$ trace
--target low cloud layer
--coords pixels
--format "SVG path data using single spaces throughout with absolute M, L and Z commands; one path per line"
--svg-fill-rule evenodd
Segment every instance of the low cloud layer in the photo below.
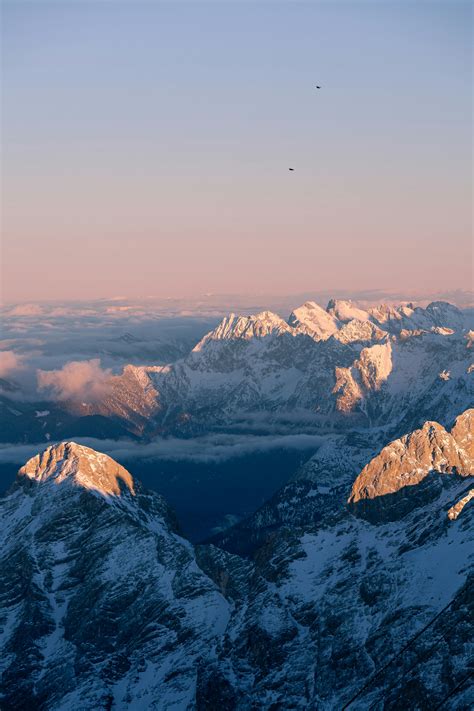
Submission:
M 23 363 L 23 359 L 12 350 L 5 350 L 0 352 L 0 378 L 6 378 L 11 375 L 16 371 L 21 369 L 24 367 Z
M 107 454 L 126 466 L 133 473 L 133 462 L 141 460 L 163 460 L 213 464 L 239 457 L 285 449 L 306 451 L 317 450 L 325 438 L 320 435 L 300 434 L 256 436 L 251 434 L 246 436 L 222 434 L 216 434 L 187 440 L 175 438 L 157 439 L 147 443 L 140 443 L 127 440 L 118 440 L 86 438 L 73 438 L 76 442 Z M 7 444 L 0 445 L 0 463 L 23 464 L 31 457 L 45 450 L 50 443 L 43 443 L 25 445 Z
M 41 305 L 33 303 L 29 303 L 27 304 L 19 304 L 12 307 L 6 310 L 7 315 L 12 316 L 19 316 L 21 317 L 26 316 L 28 317 L 33 316 L 37 316 L 43 313 Z
M 72 361 L 65 364 L 61 369 L 48 371 L 42 370 L 37 370 L 38 387 L 39 391 L 45 392 L 49 398 L 59 401 L 84 401 L 88 403 L 95 402 L 105 395 L 109 386 L 112 373 L 111 369 L 102 369 L 100 359 L 92 359 L 87 361 Z

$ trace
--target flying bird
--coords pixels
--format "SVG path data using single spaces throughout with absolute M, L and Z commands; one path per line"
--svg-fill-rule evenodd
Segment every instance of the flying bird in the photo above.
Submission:
M 289 168 L 289 171 L 294 171 L 294 168 Z
M 318 85 L 317 84 L 315 88 L 318 89 L 320 89 L 322 87 Z

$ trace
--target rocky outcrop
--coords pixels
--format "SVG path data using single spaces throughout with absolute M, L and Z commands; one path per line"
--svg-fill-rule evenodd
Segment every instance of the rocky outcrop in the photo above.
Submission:
M 68 442 L 48 447 L 44 452 L 33 457 L 18 472 L 20 482 L 23 476 L 37 483 L 51 482 L 57 485 L 64 483 L 68 483 L 95 491 L 106 496 L 111 495 L 119 496 L 124 485 L 134 495 L 134 482 L 129 472 L 111 458 L 104 454 L 73 442 Z
M 471 470 L 470 474 L 474 474 L 474 469 L 473 465 L 474 459 L 474 408 L 471 408 L 458 417 L 451 431 L 451 434 L 458 446 L 466 453 L 468 463 L 470 462 Z
M 201 657 L 207 657 L 229 620 L 229 605 L 212 580 L 198 567 L 192 547 L 177 534 L 172 513 L 159 495 L 141 490 L 128 472 L 107 456 L 73 443 L 56 445 L 28 462 L 20 471 L 17 484 L 1 502 L 0 545 L 0 707 L 6 711 L 21 709 L 63 709 L 152 708 L 185 708 L 195 695 L 196 673 Z
M 437 422 L 426 422 L 422 428 L 396 440 L 385 447 L 361 472 L 354 483 L 349 500 L 350 503 L 355 503 L 363 499 L 370 499 L 396 493 L 404 487 L 419 484 L 430 472 L 453 473 L 463 476 L 474 475 L 474 410 L 470 409 L 460 415 L 450 433 Z
M 389 377 L 392 371 L 392 346 L 390 341 L 372 346 L 363 349 L 358 357 L 349 368 L 335 368 L 336 382 L 332 393 L 336 395 L 336 408 L 341 412 L 348 413 L 356 409 L 371 392 L 378 392 Z
M 383 340 L 386 336 L 386 332 L 374 324 L 369 321 L 365 321 L 357 319 L 354 319 L 344 324 L 334 337 L 343 344 L 365 342 L 369 343 Z
M 465 495 L 454 505 L 448 510 L 448 518 L 451 520 L 456 520 L 464 508 L 474 497 L 474 488 L 473 488 Z
M 425 700 L 438 707 L 448 695 L 468 709 L 468 694 L 462 684 L 472 653 L 472 586 L 469 582 L 473 549 L 472 506 L 458 521 L 445 515 L 453 496 L 465 496 L 466 480 L 453 476 L 454 486 L 444 489 L 396 522 L 378 521 L 376 527 L 352 515 L 343 503 L 353 451 L 361 451 L 360 440 L 336 441 L 313 461 L 314 469 L 299 478 L 251 521 L 254 526 L 272 528 L 272 536 L 258 540 L 251 559 L 206 544 L 195 548 L 179 536 L 168 507 L 159 495 L 144 491 L 117 463 L 90 449 L 70 443 L 55 446 L 26 464 L 9 494 L 0 501 L 0 706 L 7 711 L 35 708 L 54 711 L 145 708 L 196 709 L 339 709 L 348 703 L 359 710 L 383 703 L 385 708 L 423 708 Z M 466 420 L 459 421 L 459 434 L 464 440 Z M 406 488 L 414 493 L 421 485 Z

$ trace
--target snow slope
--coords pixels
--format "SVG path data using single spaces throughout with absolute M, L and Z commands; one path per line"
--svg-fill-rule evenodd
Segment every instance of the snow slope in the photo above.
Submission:
M 72 442 L 55 445 L 23 466 L 11 491 L 1 500 L 0 551 L 0 704 L 3 709 L 161 709 L 323 709 L 429 709 L 452 699 L 446 708 L 468 709 L 473 699 L 471 686 L 466 682 L 473 656 L 473 541 L 472 471 L 466 457 L 472 457 L 473 427 L 472 412 L 459 417 L 451 436 L 438 426 L 441 438 L 453 437 L 467 467 L 463 477 L 445 466 L 399 489 L 365 500 L 364 510 L 346 502 L 364 457 L 372 459 L 383 433 L 333 435 L 295 479 L 246 523 L 235 528 L 234 543 L 239 532 L 248 549 L 233 553 L 230 538 L 194 548 L 177 533 L 172 512 L 160 496 L 144 491 L 129 473 L 108 457 Z M 411 448 L 407 439 L 406 448 L 422 467 L 426 453 L 424 446 Z M 405 459 L 393 450 L 402 467 Z

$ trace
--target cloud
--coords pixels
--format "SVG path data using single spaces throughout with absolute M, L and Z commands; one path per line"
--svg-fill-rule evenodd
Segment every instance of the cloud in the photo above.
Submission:
M 71 361 L 65 364 L 61 369 L 48 371 L 38 369 L 37 374 L 38 390 L 43 391 L 49 391 L 50 398 L 60 401 L 70 400 L 92 402 L 97 400 L 104 396 L 109 386 L 112 373 L 111 369 L 102 369 L 99 358 L 83 361 Z
M 0 378 L 5 378 L 13 372 L 18 370 L 24 367 L 22 357 L 17 355 L 14 351 L 10 350 L 0 351 Z
M 48 445 L 47 441 L 46 443 L 30 444 L 18 444 L 10 443 L 0 444 L 0 464 L 15 464 L 19 467 L 26 463 L 29 459 L 37 454 L 43 452 Z M 14 481 L 7 482 L 9 486 Z M 0 481 L 0 485 L 4 482 Z
M 8 310 L 7 312 L 9 316 L 35 316 L 39 315 L 43 313 L 43 308 L 37 304 L 32 303 L 28 304 L 20 304 Z
M 150 442 L 142 443 L 124 439 L 119 440 L 88 438 L 74 438 L 75 442 L 107 454 L 121 463 L 134 474 L 134 462 L 146 460 L 151 461 L 155 460 L 182 461 L 203 464 L 217 464 L 238 457 L 266 453 L 282 449 L 303 451 L 314 453 L 324 441 L 324 436 L 294 433 L 282 436 L 228 435 L 216 434 L 190 439 L 168 438 L 157 438 Z M 43 442 L 25 445 L 9 444 L 11 443 L 0 444 L 0 463 L 16 463 L 20 466 L 29 458 L 42 451 L 52 443 Z
M 136 443 L 123 443 L 119 441 L 108 443 L 108 452 L 112 457 L 126 461 L 138 458 L 193 462 L 205 464 L 220 463 L 234 458 L 257 454 L 262 454 L 283 449 L 305 451 L 318 449 L 324 439 L 321 435 L 295 433 L 283 435 L 253 435 L 215 434 L 189 439 L 168 438 L 154 441 L 143 445 Z M 100 447 L 100 442 L 96 440 L 96 445 Z

